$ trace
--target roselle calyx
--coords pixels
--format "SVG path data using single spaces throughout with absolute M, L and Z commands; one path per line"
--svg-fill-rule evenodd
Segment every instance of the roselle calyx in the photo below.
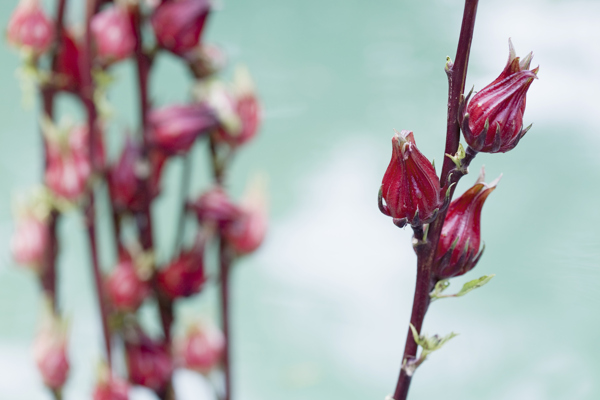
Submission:
M 480 252 L 481 235 L 480 231 L 481 225 L 481 213 L 483 205 L 488 196 L 494 191 L 500 178 L 489 184 L 484 183 L 485 175 L 483 167 L 475 184 L 462 195 L 450 203 L 444 222 L 436 253 L 436 266 L 433 274 L 439 279 L 446 279 L 464 274 L 474 268 L 483 253 L 483 248 Z
M 194 201 L 189 204 L 189 207 L 195 212 L 199 222 L 202 224 L 214 225 L 222 227 L 238 218 L 241 214 L 240 207 L 233 203 L 223 188 L 218 186 L 215 186 L 200 196 Z
M 17 7 L 10 18 L 7 30 L 7 38 L 8 42 L 15 46 L 19 47 L 31 52 L 35 55 L 39 55 L 45 52 L 52 44 L 55 35 L 53 22 L 44 12 L 40 4 L 39 0 L 21 0 Z
M 267 202 L 264 187 L 259 180 L 258 182 L 252 184 L 239 205 L 239 215 L 229 223 L 225 224 L 223 231 L 223 235 L 233 250 L 239 255 L 244 255 L 254 252 L 263 242 L 266 234 L 268 218 L 267 213 Z
M 69 371 L 69 361 L 67 355 L 67 330 L 66 323 L 58 318 L 48 306 L 43 317 L 41 328 L 35 339 L 33 351 L 36 364 L 46 386 L 54 390 L 60 390 L 65 383 L 67 379 Z
M 195 48 L 199 43 L 210 9 L 210 1 L 206 0 L 173 0 L 166 2 L 162 2 L 155 10 L 151 18 L 151 22 L 158 44 L 163 48 L 177 55 L 181 56 Z
M 511 41 L 509 39 L 509 57 L 507 65 L 498 78 L 478 92 L 470 100 L 471 92 L 465 99 L 461 98 L 458 117 L 465 139 L 471 148 L 477 151 L 490 153 L 507 152 L 515 147 L 530 128 L 523 128 L 523 118 L 526 102 L 526 94 L 533 80 L 537 78 L 538 68 L 528 70 L 534 53 L 530 53 L 522 60 L 517 57 Z
M 408 223 L 413 226 L 418 226 L 433 221 L 436 217 L 440 208 L 444 205 L 440 189 L 440 181 L 431 162 L 418 150 L 412 132 L 402 130 L 401 134 L 397 132 L 392 139 L 392 158 L 383 178 L 379 196 L 379 208 L 384 214 L 392 217 L 396 225 L 403 227 Z M 385 204 L 381 201 L 385 199 Z
M 142 150 L 140 145 L 128 137 L 119 159 L 116 164 L 110 168 L 107 178 L 113 203 L 120 211 L 139 212 L 143 210 L 147 201 L 157 196 L 160 191 L 160 178 L 162 170 L 166 157 L 163 153 L 156 149 L 151 149 L 146 162 L 142 158 Z M 147 178 L 147 182 L 148 188 L 144 187 L 143 179 Z
M 88 182 L 92 172 L 92 166 L 89 149 L 89 132 L 87 126 L 78 126 L 66 129 L 64 131 L 58 130 L 46 123 L 45 128 L 47 160 L 45 175 L 45 182 L 48 187 L 57 197 L 72 201 L 79 199 L 86 190 Z M 103 142 L 98 131 L 94 147 L 94 161 L 97 168 L 103 168 L 105 157 Z
M 91 29 L 93 36 L 96 49 L 96 55 L 105 64 L 126 59 L 132 55 L 135 49 L 136 44 L 136 40 L 132 23 L 131 17 L 128 11 L 127 7 L 116 4 L 108 7 L 93 17 L 91 21 Z
M 148 283 L 141 278 L 135 262 L 129 254 L 122 252 L 119 261 L 105 281 L 105 289 L 109 303 L 118 311 L 132 312 L 138 309 L 148 295 L 150 291 Z
M 185 337 L 177 343 L 177 353 L 186 368 L 196 371 L 203 374 L 207 374 L 221 363 L 225 346 L 225 339 L 222 332 L 213 324 L 206 322 L 201 322 L 191 326 L 186 333 Z
M 216 120 L 213 112 L 208 106 L 202 103 L 185 105 L 173 105 L 155 109 L 150 112 L 148 117 L 149 125 L 149 132 L 148 134 L 151 145 L 168 155 L 183 154 L 189 150 L 198 136 L 208 132 L 216 126 Z
M 157 341 L 154 341 L 138 328 L 135 333 L 129 332 L 126 338 L 125 345 L 126 357 L 129 373 L 129 379 L 131 383 L 147 387 L 158 393 L 162 393 L 170 380 L 173 370 L 173 363 L 165 344 Z
M 26 212 L 25 214 L 18 217 L 15 231 L 11 239 L 10 247 L 13 258 L 17 263 L 40 273 L 44 265 L 44 259 L 49 248 L 50 240 L 50 233 L 46 218 L 36 215 L 32 212 Z
M 113 375 L 110 369 L 106 365 L 102 365 L 100 369 L 98 379 L 92 395 L 92 400 L 129 400 L 129 386 L 127 382 Z
M 53 78 L 54 86 L 61 90 L 79 94 L 82 84 L 82 76 L 80 68 L 80 59 L 82 55 L 81 46 L 74 34 L 64 29 L 60 34 L 56 62 L 56 74 Z
M 206 280 L 206 276 L 204 268 L 204 247 L 205 243 L 202 239 L 190 250 L 182 252 L 178 257 L 164 268 L 158 272 L 157 278 L 158 288 L 162 294 L 171 300 L 183 297 L 188 297 L 200 292 Z

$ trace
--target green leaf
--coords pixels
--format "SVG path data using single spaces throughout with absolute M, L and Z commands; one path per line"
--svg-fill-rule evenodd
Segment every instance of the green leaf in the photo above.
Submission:
M 441 293 L 449 286 L 448 280 L 443 280 L 438 282 L 433 290 L 430 295 L 432 301 L 443 298 L 457 297 L 461 297 L 474 290 L 487 284 L 496 274 L 490 275 L 485 275 L 477 279 L 468 282 L 464 284 L 460 291 L 454 294 L 449 294 L 445 295 Z
M 460 142 L 459 146 L 455 155 L 446 154 L 446 156 L 452 160 L 456 166 L 457 169 L 460 169 L 462 166 L 462 160 L 465 158 L 466 154 L 464 148 Z
M 473 290 L 483 286 L 489 282 L 496 274 L 490 275 L 485 275 L 477 279 L 465 283 L 460 291 L 453 296 L 455 297 L 460 297 L 465 295 Z

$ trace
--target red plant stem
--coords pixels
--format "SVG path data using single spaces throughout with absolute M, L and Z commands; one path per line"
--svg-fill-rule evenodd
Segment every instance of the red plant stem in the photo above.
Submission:
M 84 40 L 84 55 L 80 62 L 80 67 L 82 75 L 82 85 L 80 94 L 88 115 L 89 149 L 89 155 L 93 176 L 98 170 L 98 168 L 95 151 L 95 146 L 98 142 L 96 138 L 98 133 L 97 120 L 98 116 L 94 100 L 94 95 L 95 87 L 92 76 L 93 58 L 92 36 L 90 26 L 91 20 L 98 8 L 98 0 L 88 0 L 86 11 L 86 24 Z M 94 188 L 90 186 L 88 196 L 89 196 L 85 211 L 86 223 L 90 247 L 94 280 L 99 307 L 107 361 L 109 368 L 111 365 L 111 342 L 110 331 L 108 325 L 108 318 L 107 305 L 104 297 L 103 282 L 99 263 L 96 236 Z
M 447 126 L 445 154 L 455 155 L 460 142 L 460 127 L 457 120 L 460 95 L 464 94 L 464 89 L 478 3 L 478 0 L 466 0 L 465 5 L 460 35 L 454 64 L 448 65 L 449 88 Z M 430 293 L 435 284 L 435 279 L 432 275 L 436 251 L 447 210 L 444 210 L 430 226 L 428 231 L 427 242 L 418 245 L 415 249 L 418 257 L 417 268 L 417 278 L 411 318 L 411 324 L 415 326 L 416 330 L 420 333 L 430 301 Z M 394 394 L 394 400 L 406 400 L 411 382 L 412 376 L 405 368 L 401 368 L 400 374 Z M 409 327 L 403 358 L 403 366 L 416 358 L 418 346 Z M 454 162 L 445 156 L 440 180 L 441 186 L 445 186 L 450 173 L 455 167 Z M 450 194 L 451 199 L 455 186 L 452 186 Z M 474 155 L 464 162 L 469 164 Z M 462 175 L 456 175 L 456 183 Z
M 188 209 L 187 204 L 187 200 L 189 193 L 191 181 L 192 163 L 192 156 L 191 153 L 183 157 L 183 168 L 180 185 L 180 197 L 182 204 L 177 224 L 175 240 L 173 246 L 173 257 L 175 257 L 180 249 L 185 231 L 185 222 Z
M 40 278 L 42 287 L 51 303 L 54 312 L 57 312 L 56 289 L 56 261 L 58 250 L 57 225 L 59 214 L 53 210 L 49 218 L 48 226 L 50 239 L 48 249 L 45 255 L 43 272 Z M 56 7 L 55 24 L 55 32 L 57 32 L 57 37 L 51 57 L 51 73 L 54 73 L 61 33 L 63 29 L 64 14 L 66 7 L 66 0 L 59 0 Z M 44 114 L 53 121 L 54 117 L 54 104 L 55 90 L 49 85 L 40 86 L 40 95 L 42 100 L 43 110 Z M 45 140 L 42 133 L 44 165 L 44 171 L 47 167 L 47 156 Z
M 219 243 L 220 275 L 220 290 L 221 312 L 222 327 L 224 338 L 223 364 L 223 368 L 225 379 L 225 392 L 222 400 L 230 400 L 232 396 L 231 393 L 231 383 L 230 352 L 231 343 L 230 339 L 229 318 L 230 320 L 229 311 L 230 310 L 229 303 L 230 296 L 229 293 L 229 275 L 231 264 L 231 259 L 226 241 L 220 234 Z
M 132 16 L 136 42 L 135 51 L 135 57 L 137 69 L 139 94 L 139 107 L 141 123 L 142 139 L 142 156 L 148 162 L 150 147 L 148 139 L 148 115 L 150 108 L 148 88 L 149 77 L 152 64 L 152 57 L 144 51 L 141 28 L 143 16 L 139 4 Z M 157 300 L 166 347 L 171 352 L 171 327 L 174 318 L 172 301 L 159 294 L 155 273 L 152 280 L 153 289 Z M 154 247 L 151 208 L 151 196 L 147 195 L 144 204 L 144 209 L 136 215 L 141 244 L 145 251 L 153 251 Z M 162 399 L 175 399 L 175 394 L 171 382 L 168 382 L 166 391 L 160 394 Z M 142 181 L 145 193 L 150 193 L 149 176 L 144 178 Z

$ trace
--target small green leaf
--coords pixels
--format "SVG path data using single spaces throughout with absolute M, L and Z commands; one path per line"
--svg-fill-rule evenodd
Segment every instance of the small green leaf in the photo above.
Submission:
M 496 274 L 491 274 L 493 275 L 486 275 L 474 280 L 468 282 L 464 284 L 462 288 L 459 292 L 455 294 L 455 297 L 460 297 L 465 295 L 473 290 L 483 286 L 489 282 L 495 275 Z
M 452 160 L 456 166 L 457 169 L 460 169 L 462 166 L 462 160 L 465 158 L 466 154 L 464 148 L 460 142 L 459 146 L 455 155 L 446 154 L 446 156 Z

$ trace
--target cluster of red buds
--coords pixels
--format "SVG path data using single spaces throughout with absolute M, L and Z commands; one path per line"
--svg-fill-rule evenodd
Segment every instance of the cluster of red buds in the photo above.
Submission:
M 509 56 L 507 64 L 498 78 L 471 97 L 472 91 L 466 96 L 456 90 L 464 85 L 472 30 L 463 30 L 456 58 L 465 62 L 459 65 L 448 61 L 446 68 L 451 84 L 451 96 L 449 102 L 449 124 L 446 149 L 452 148 L 452 154 L 448 154 L 440 178 L 432 164 L 418 149 L 412 132 L 404 131 L 395 134 L 392 140 L 392 157 L 381 184 L 378 201 L 380 212 L 393 218 L 393 222 L 400 227 L 410 224 L 414 231 L 413 245 L 418 258 L 415 302 L 399 380 L 394 396 L 395 400 L 406 400 L 411 378 L 415 370 L 432 351 L 436 350 L 454 335 L 430 338 L 419 333 L 430 301 L 445 297 L 459 297 L 488 282 L 493 275 L 483 277 L 467 283 L 460 292 L 453 295 L 441 294 L 449 285 L 448 279 L 463 275 L 474 268 L 482 256 L 481 239 L 481 212 L 486 199 L 495 189 L 500 178 L 489 184 L 485 183 L 483 170 L 474 185 L 452 202 L 455 186 L 468 171 L 468 167 L 478 152 L 494 153 L 512 151 L 530 128 L 523 128 L 526 94 L 533 80 L 537 78 L 538 68 L 530 69 L 532 52 L 522 60 L 517 56 L 509 39 Z M 466 25 L 474 23 L 474 12 L 465 14 Z M 466 150 L 460 144 L 460 129 L 468 146 Z M 417 352 L 419 345 L 423 349 L 418 357 Z
M 91 0 L 87 2 L 84 30 L 74 30 L 64 24 L 68 0 L 57 0 L 55 20 L 45 13 L 39 0 L 21 0 L 10 20 L 7 31 L 7 41 L 23 51 L 25 66 L 33 71 L 42 96 L 43 111 L 41 127 L 44 152 L 43 188 L 29 199 L 18 204 L 16 228 L 11 244 L 14 260 L 37 273 L 51 310 L 35 343 L 35 358 L 44 382 L 58 400 L 68 376 L 67 329 L 60 319 L 60 309 L 56 301 L 56 266 L 59 247 L 57 224 L 64 213 L 80 210 L 85 217 L 105 344 L 105 357 L 93 396 L 93 400 L 127 400 L 130 385 L 142 385 L 151 389 L 162 399 L 174 399 L 174 390 L 171 380 L 175 368 L 184 367 L 205 374 L 220 367 L 225 375 L 226 399 L 230 397 L 228 282 L 229 269 L 237 258 L 254 252 L 263 242 L 267 226 L 267 210 L 263 187 L 254 185 L 240 202 L 233 201 L 226 190 L 226 172 L 236 153 L 256 136 L 260 122 L 260 105 L 249 74 L 245 68 L 237 68 L 231 85 L 217 78 L 225 63 L 223 52 L 215 46 L 204 42 L 203 34 L 211 9 L 211 2 L 204 0 L 175 0 L 155 2 Z M 210 150 L 214 181 L 206 191 L 193 198 L 184 190 L 179 206 L 173 258 L 162 260 L 157 257 L 153 240 L 157 227 L 153 223 L 151 206 L 162 194 L 161 177 L 166 165 L 175 159 L 184 159 L 181 187 L 190 187 L 192 147 L 206 145 Z M 110 127 L 110 115 L 104 112 L 107 89 L 114 79 L 111 74 L 112 67 L 129 58 L 136 64 L 138 76 L 141 127 L 135 130 L 140 135 L 123 134 L 123 147 L 115 159 L 107 159 L 104 148 L 104 134 Z M 148 97 L 150 72 L 156 58 L 166 51 L 177 57 L 188 69 L 194 88 L 190 103 L 158 105 Z M 204 287 L 218 282 L 221 293 L 221 328 L 207 321 L 194 325 L 184 336 L 173 339 L 172 334 L 177 323 L 175 309 L 185 299 L 202 294 Z M 113 240 L 116 258 L 106 270 L 100 266 L 96 233 L 96 197 L 104 192 L 95 190 L 100 184 L 106 184 L 114 231 Z M 87 112 L 87 121 L 80 123 L 56 122 L 56 95 L 60 91 L 79 100 Z M 146 333 L 138 315 L 140 308 L 158 306 L 163 333 L 155 336 Z M 113 343 L 118 337 L 124 344 L 128 378 L 119 377 L 112 367 Z M 219 278 L 210 276 L 206 249 L 214 241 L 219 243 Z M 187 219 L 196 219 L 195 233 L 187 232 Z

